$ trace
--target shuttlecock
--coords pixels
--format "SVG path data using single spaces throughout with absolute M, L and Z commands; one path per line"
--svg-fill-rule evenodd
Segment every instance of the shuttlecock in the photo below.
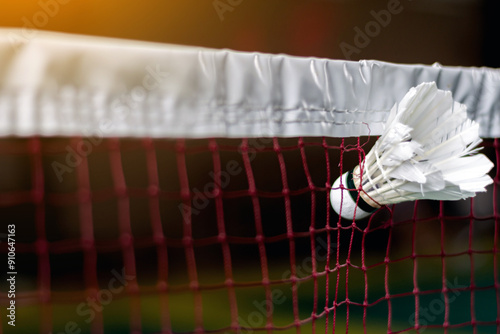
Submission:
M 386 123 L 384 132 L 361 163 L 351 171 L 346 173 L 337 179 L 331 189 L 331 203 L 335 211 L 344 218 L 349 220 L 365 218 L 378 208 L 384 205 L 421 199 L 444 200 L 457 200 L 472 197 L 478 192 L 484 192 L 486 186 L 492 183 L 492 179 L 487 174 L 494 165 L 485 155 L 476 153 L 480 150 L 479 124 L 467 118 L 466 106 L 453 101 L 451 92 L 437 89 L 436 83 L 430 82 L 410 89 L 401 102 L 393 107 Z

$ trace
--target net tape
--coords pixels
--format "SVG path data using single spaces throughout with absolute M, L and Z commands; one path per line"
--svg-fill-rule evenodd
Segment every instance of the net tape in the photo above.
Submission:
M 249 137 L 298 137 L 303 136 L 352 137 L 381 134 L 390 110 L 410 89 L 421 83 L 435 81 L 439 89 L 450 90 L 455 100 L 468 106 L 469 117 L 479 123 L 482 138 L 500 137 L 500 73 L 499 69 L 395 64 L 370 60 L 358 62 L 240 52 L 53 33 L 39 31 L 34 38 L 25 38 L 23 30 L 0 29 L 0 54 L 7 60 L 0 65 L 2 87 L 0 91 L 0 136 L 12 135 L 138 137 L 176 138 Z

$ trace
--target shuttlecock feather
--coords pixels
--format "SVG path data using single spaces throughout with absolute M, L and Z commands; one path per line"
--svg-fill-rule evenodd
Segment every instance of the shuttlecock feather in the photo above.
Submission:
M 493 182 L 487 174 L 494 165 L 485 155 L 476 153 L 480 150 L 479 124 L 467 118 L 466 106 L 454 101 L 450 92 L 437 89 L 436 83 L 422 83 L 411 89 L 400 102 L 393 107 L 386 123 L 384 132 L 362 162 L 353 171 L 343 174 L 334 184 L 331 191 L 331 201 L 333 208 L 345 219 L 361 219 L 367 217 L 377 208 L 383 205 L 422 199 L 445 200 L 457 200 L 472 197 L 478 192 L 486 191 L 485 187 Z

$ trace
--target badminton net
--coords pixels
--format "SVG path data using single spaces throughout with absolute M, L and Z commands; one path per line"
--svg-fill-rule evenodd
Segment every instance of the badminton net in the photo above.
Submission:
M 70 151 L 78 153 L 93 141 L 85 138 L 35 138 L 5 139 L 0 142 L 1 160 L 4 169 L 0 204 L 3 222 L 16 225 L 17 303 L 17 328 L 44 333 L 65 333 L 67 325 L 86 332 L 181 333 L 261 333 L 383 332 L 392 333 L 417 331 L 494 333 L 499 329 L 498 224 L 497 197 L 498 175 L 495 169 L 495 183 L 487 193 L 471 200 L 456 202 L 421 201 L 384 208 L 369 220 L 355 223 L 339 219 L 329 206 L 329 191 L 333 180 L 357 163 L 359 155 L 371 142 L 364 143 L 362 139 L 291 138 L 176 140 L 128 139 L 102 139 L 71 173 L 64 174 L 61 184 L 53 170 L 54 162 L 64 163 Z M 496 139 L 485 142 L 485 150 L 495 162 L 499 157 L 499 143 Z M 5 333 L 11 332 L 3 316 L 2 325 Z M 1 251 L 7 252 L 5 239 Z

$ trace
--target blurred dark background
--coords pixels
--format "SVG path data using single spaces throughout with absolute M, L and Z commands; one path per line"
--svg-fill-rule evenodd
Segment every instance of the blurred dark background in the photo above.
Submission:
M 219 48 L 343 59 L 374 59 L 394 62 L 431 64 L 437 62 L 444 65 L 483 66 L 498 67 L 500 60 L 498 43 L 500 3 L 495 0 L 318 0 L 311 1 L 279 0 L 151 0 L 142 2 L 121 0 L 98 1 L 94 0 L 28 0 L 3 4 L 0 16 L 0 27 L 28 27 L 47 30 Z M 382 24 L 369 24 L 374 18 L 373 12 L 387 11 L 390 6 L 394 13 Z M 367 39 L 361 40 L 362 47 L 356 47 L 357 28 L 364 33 L 367 25 L 372 29 Z M 341 49 L 348 44 L 357 48 L 354 52 L 347 53 Z

